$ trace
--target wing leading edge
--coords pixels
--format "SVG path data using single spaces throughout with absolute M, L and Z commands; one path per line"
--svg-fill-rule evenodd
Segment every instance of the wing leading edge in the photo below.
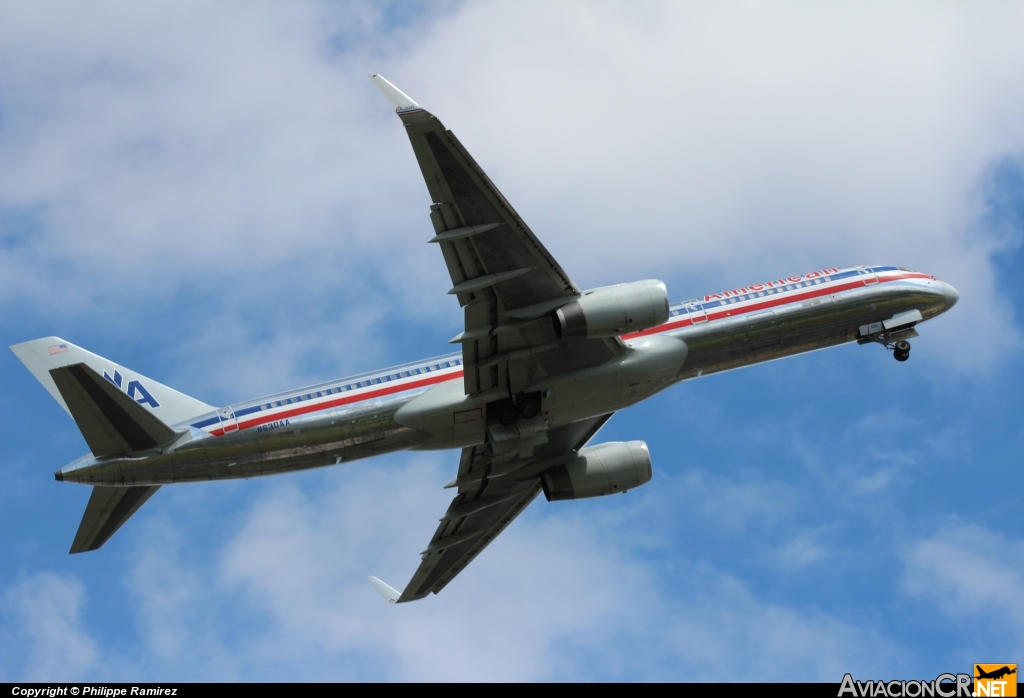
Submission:
M 462 344 L 465 392 L 471 396 L 492 388 L 513 394 L 522 390 L 540 373 L 551 375 L 598 365 L 621 353 L 621 342 L 613 340 L 560 339 L 556 334 L 549 314 L 556 308 L 580 296 L 581 291 L 551 255 L 451 131 L 435 117 L 381 76 L 370 76 L 403 121 L 432 201 L 430 216 L 436 235 L 429 241 L 439 245 L 452 281 L 451 294 L 456 295 L 464 311 L 464 331 L 451 341 Z

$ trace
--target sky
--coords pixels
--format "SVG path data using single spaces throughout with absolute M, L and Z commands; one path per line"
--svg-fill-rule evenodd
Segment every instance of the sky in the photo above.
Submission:
M 457 452 L 406 452 L 282 477 L 164 487 L 99 552 L 67 555 L 90 491 L 51 474 L 88 450 L 74 423 L 11 353 L 0 362 L 0 681 L 598 681 L 821 681 L 931 678 L 981 662 L 1024 662 L 1024 472 L 1022 328 L 1024 253 L 1024 7 L 1014 3 L 325 3 L 58 3 L 0 3 L 0 332 L 6 346 L 52 333 L 214 405 L 445 353 L 462 320 L 428 221 L 429 198 L 402 126 L 365 75 L 380 72 L 450 127 L 581 288 L 660 277 L 675 301 L 814 269 L 860 263 L 899 265 L 936 275 L 960 290 L 957 308 L 919 328 L 910 361 L 899 365 L 882 347 L 850 345 L 684 383 L 612 418 L 598 441 L 644 439 L 653 455 L 654 480 L 622 497 L 534 504 L 438 596 L 391 608 L 364 579 L 371 573 L 402 589 L 447 505 Z

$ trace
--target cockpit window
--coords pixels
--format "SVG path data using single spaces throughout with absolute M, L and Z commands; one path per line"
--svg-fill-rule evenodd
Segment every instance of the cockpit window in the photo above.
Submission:
M 899 267 L 897 268 L 901 271 L 908 272 L 913 272 L 913 270 L 903 267 Z

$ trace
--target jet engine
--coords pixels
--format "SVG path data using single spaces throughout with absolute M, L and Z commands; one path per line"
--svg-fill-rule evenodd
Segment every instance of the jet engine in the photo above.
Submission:
M 548 501 L 571 500 L 622 492 L 647 483 L 652 478 L 652 465 L 647 445 L 642 441 L 611 442 L 581 449 L 575 458 L 564 464 L 545 471 L 542 476 L 543 490 Z
M 665 284 L 658 280 L 646 280 L 598 288 L 585 292 L 580 298 L 558 308 L 555 312 L 553 318 L 555 332 L 559 338 L 571 337 L 590 338 L 617 336 L 624 333 L 644 330 L 661 324 L 669 318 L 669 301 Z

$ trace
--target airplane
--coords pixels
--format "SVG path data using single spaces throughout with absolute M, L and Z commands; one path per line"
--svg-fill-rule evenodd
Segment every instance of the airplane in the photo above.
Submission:
M 997 680 L 1009 675 L 1016 673 L 1016 668 L 1011 668 L 1005 665 L 998 669 L 988 672 L 981 669 L 980 666 L 976 665 L 976 679 L 990 679 Z
M 458 352 L 222 407 L 208 405 L 55 336 L 11 346 L 15 354 L 76 422 L 91 452 L 55 472 L 55 479 L 94 487 L 70 553 L 99 549 L 162 485 L 261 476 L 345 463 L 398 450 L 461 449 L 452 502 L 422 554 L 420 565 L 401 593 L 374 577 L 368 578 L 389 603 L 405 603 L 438 593 L 542 492 L 549 502 L 609 495 L 642 486 L 652 479 L 652 459 L 644 441 L 592 443 L 611 415 L 686 380 L 850 342 L 882 345 L 906 362 L 917 325 L 954 307 L 960 295 L 951 285 L 930 275 L 895 266 L 828 267 L 671 304 L 663 281 L 643 280 L 584 290 L 575 284 L 452 133 L 438 119 L 380 75 L 369 76 L 403 123 L 431 197 L 432 242 L 439 247 L 464 317 L 464 330 L 451 340 Z

